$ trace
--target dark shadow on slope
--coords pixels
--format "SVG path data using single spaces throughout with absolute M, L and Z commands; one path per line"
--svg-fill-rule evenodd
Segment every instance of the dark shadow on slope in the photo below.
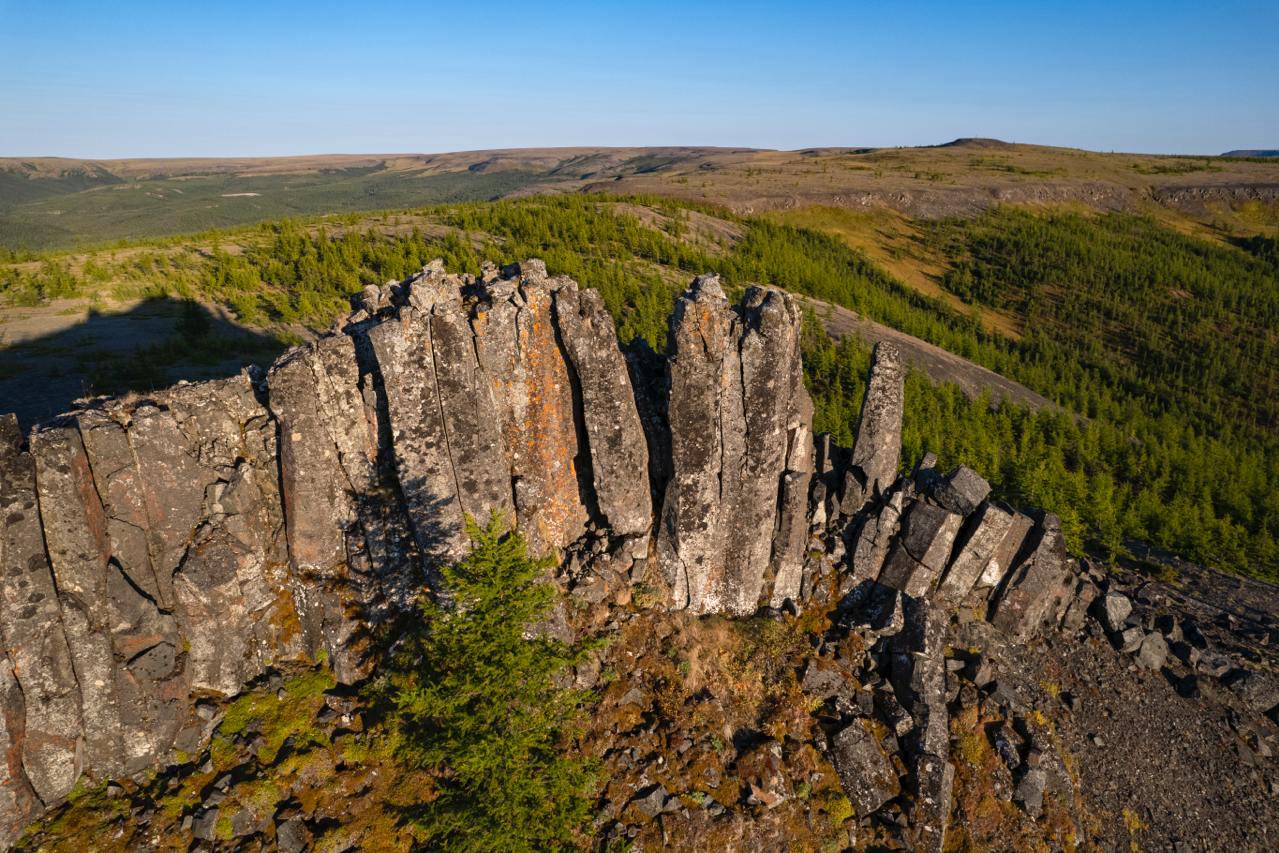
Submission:
M 181 381 L 231 377 L 248 364 L 269 364 L 288 344 L 265 332 L 244 327 L 198 303 L 180 299 L 159 297 L 145 300 L 127 311 L 108 314 L 90 309 L 86 320 L 11 344 L 0 336 L 0 412 L 15 412 L 23 429 L 68 410 L 76 399 L 93 395 L 152 391 Z M 58 317 L 50 313 L 49 325 L 59 326 Z

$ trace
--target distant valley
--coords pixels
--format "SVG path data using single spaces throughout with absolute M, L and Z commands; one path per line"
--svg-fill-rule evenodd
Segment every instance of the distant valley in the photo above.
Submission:
M 229 227 L 284 217 L 401 208 L 552 193 L 654 194 L 722 205 L 739 214 L 785 211 L 817 205 L 870 213 L 886 211 L 930 219 L 974 215 L 999 204 L 1068 204 L 1090 209 L 1148 211 L 1190 223 L 1275 227 L 1279 188 L 1279 162 L 1221 157 L 1104 153 L 979 139 L 961 139 L 944 145 L 914 148 L 817 148 L 792 151 L 702 147 L 514 149 L 436 154 L 346 155 L 269 158 L 93 160 L 50 158 L 0 158 L 0 246 L 16 249 L 58 249 Z

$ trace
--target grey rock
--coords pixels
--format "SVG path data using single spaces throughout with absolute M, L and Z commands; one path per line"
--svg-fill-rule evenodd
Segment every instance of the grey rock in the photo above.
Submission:
M 23 730 L 25 711 L 22 692 L 14 675 L 12 665 L 7 655 L 0 652 L 0 845 L 7 846 L 16 839 L 18 829 L 38 815 L 41 805 L 21 764 L 20 758 L 23 747 Z
M 450 299 L 437 301 L 432 310 L 430 322 L 430 343 L 439 403 L 446 435 L 446 448 L 462 512 L 484 524 L 494 512 L 510 519 L 514 509 L 512 485 L 504 463 L 507 456 L 493 384 L 480 366 L 468 315 L 462 305 L 456 282 L 449 282 Z M 573 411 L 570 400 L 569 415 Z
M 891 639 L 890 680 L 899 701 L 916 722 L 917 730 L 913 751 L 918 762 L 925 754 L 944 762 L 948 759 L 949 741 L 945 660 L 944 655 L 947 614 L 939 609 L 930 607 L 925 602 L 907 597 L 905 601 L 905 627 Z
M 62 623 L 81 695 L 85 764 L 108 775 L 123 772 L 122 728 L 115 686 L 115 665 L 107 614 L 101 604 L 107 600 L 107 564 L 109 553 L 105 515 L 96 491 L 81 438 L 74 422 L 65 421 L 47 426 L 31 433 L 31 452 L 36 462 L 36 481 L 46 543 L 58 591 Z
M 1168 645 L 1163 636 L 1157 632 L 1151 632 L 1144 637 L 1137 652 L 1137 661 L 1148 669 L 1157 671 L 1164 665 L 1168 656 Z
M 900 591 L 873 581 L 864 581 L 852 590 L 839 604 L 838 618 L 840 623 L 855 628 L 873 637 L 897 635 L 905 626 L 904 597 Z
M 366 332 L 385 391 L 395 462 L 413 533 L 427 566 L 459 557 L 464 549 L 463 514 L 457 490 L 457 482 L 448 451 L 446 429 L 441 411 L 430 339 L 430 316 L 405 310 L 399 318 L 386 320 Z
M 1197 671 L 1205 675 L 1215 678 L 1220 678 L 1230 672 L 1234 665 L 1232 660 L 1229 656 L 1209 651 L 1201 655 L 1196 666 Z
M 851 579 L 854 583 L 878 579 L 889 553 L 892 541 L 899 531 L 905 493 L 899 489 L 893 489 L 877 513 L 867 517 L 859 529 L 852 551 L 851 560 L 852 571 Z
M 931 490 L 932 497 L 944 508 L 965 517 L 974 512 L 990 494 L 991 485 L 975 471 L 965 465 L 961 465 L 948 475 Z
M 864 721 L 856 720 L 831 738 L 831 758 L 845 792 L 852 803 L 858 817 L 865 817 L 876 812 L 887 802 L 901 793 L 900 782 L 892 763 L 875 736 Z
M 1242 676 L 1232 681 L 1229 686 L 1232 691 L 1241 698 L 1251 709 L 1260 713 L 1267 713 L 1279 706 L 1279 678 L 1271 674 L 1258 671 L 1248 671 Z
M 943 757 L 925 755 L 917 763 L 915 775 L 916 798 L 912 810 L 912 820 L 915 838 L 914 850 L 938 853 L 945 849 L 945 842 L 952 802 L 955 768 Z
M 1101 593 L 1100 588 L 1086 575 L 1077 577 L 1073 593 L 1069 597 L 1060 621 L 1061 628 L 1067 632 L 1078 632 L 1084 627 L 1088 614 L 1093 607 L 1094 603 Z
M 276 843 L 280 853 L 301 853 L 308 848 L 312 840 L 312 834 L 301 817 L 296 816 L 276 824 Z
M 1047 785 L 1047 772 L 1043 768 L 1035 767 L 1026 770 L 1017 784 L 1014 796 L 1015 801 L 1033 818 L 1038 818 L 1042 812 L 1044 795 Z
M 20 448 L 21 438 L 14 415 L 0 416 L 0 516 L 6 520 L 0 531 L 0 631 L 23 698 L 24 715 L 9 722 L 11 736 L 17 740 L 26 777 L 42 801 L 55 801 L 70 791 L 82 769 L 82 731 L 80 693 L 63 627 L 51 568 L 46 554 L 36 490 L 34 461 Z M 23 735 L 17 736 L 19 721 Z
M 206 841 L 217 841 L 217 826 L 220 810 L 214 807 L 213 809 L 203 809 L 194 815 L 191 825 L 192 836 L 196 839 Z
M 881 342 L 875 345 L 867 389 L 863 402 L 850 466 L 860 471 L 864 490 L 864 501 L 883 493 L 896 478 L 900 462 L 904 383 L 904 370 L 897 347 L 889 343 Z
M 306 593 L 297 597 L 299 619 L 309 655 L 316 659 L 322 650 L 333 663 L 340 679 L 350 681 L 362 674 L 361 644 L 350 640 L 357 631 L 352 618 L 371 618 L 366 597 L 353 582 L 348 565 L 348 539 L 357 537 L 365 548 L 354 496 L 356 489 L 338 463 L 340 452 L 335 441 L 333 420 L 350 414 L 349 410 L 329 408 L 319 390 L 329 384 L 313 348 L 298 349 L 276 363 L 268 375 L 271 410 L 279 424 L 280 480 L 290 561 L 293 576 Z M 325 644 L 325 636 L 338 636 L 346 642 Z
M 669 353 L 670 387 L 668 414 L 671 425 L 672 478 L 666 489 L 658 538 L 658 556 L 672 594 L 672 604 L 699 613 L 716 611 L 724 606 L 722 587 L 726 544 L 720 509 L 722 496 L 720 486 L 721 461 L 726 457 L 740 459 L 741 449 L 728 444 L 733 437 L 722 429 L 723 420 L 734 418 L 733 403 L 740 407 L 740 393 L 722 393 L 720 387 L 741 371 L 731 336 L 735 318 L 716 276 L 698 278 L 687 293 L 678 300 L 671 321 Z
M 1123 630 L 1118 638 L 1118 643 L 1121 651 L 1128 653 L 1135 653 L 1140 647 L 1145 638 L 1145 632 L 1138 626 L 1133 626 Z
M 961 535 L 957 547 L 957 553 L 937 589 L 936 599 L 945 606 L 954 607 L 962 601 L 976 584 L 1013 524 L 1014 513 L 1005 507 L 987 502 Z
M 138 469 L 128 435 L 124 427 L 102 410 L 89 410 L 78 415 L 77 422 L 106 519 L 110 557 L 128 577 L 130 581 L 160 606 L 166 608 L 172 608 L 172 587 L 170 578 L 154 570 L 147 535 L 149 523 Z
M 879 576 L 880 583 L 900 590 L 912 597 L 926 597 L 947 564 L 963 518 L 959 515 L 917 500 L 906 511 L 900 536 Z
M 1046 617 L 1057 612 L 1067 592 L 1067 583 L 1074 578 L 1067 564 L 1059 518 L 1047 512 L 1037 528 L 1038 541 L 1029 557 L 1012 571 L 993 606 L 992 623 L 1001 630 L 1015 638 L 1025 639 L 1040 629 Z
M 1014 564 L 1031 535 L 1034 527 L 1033 521 L 1025 515 L 1015 511 L 1009 528 L 984 568 L 975 585 L 978 589 L 999 587 Z
M 1112 633 L 1118 633 L 1122 631 L 1133 608 L 1130 599 L 1121 593 L 1111 591 L 1105 594 L 1099 603 L 1099 617 L 1106 630 Z
M 801 684 L 802 689 L 806 692 L 820 697 L 824 699 L 841 693 L 848 692 L 852 686 L 849 674 L 836 666 L 818 659 L 810 659 L 806 665 Z
M 579 290 L 575 284 L 566 281 L 554 293 L 555 317 L 581 398 L 582 415 L 588 441 L 595 496 L 599 511 L 615 535 L 646 537 L 652 525 L 653 511 L 648 482 L 648 448 L 627 366 L 618 344 L 614 324 L 597 290 Z M 633 545 L 638 554 L 647 552 L 647 539 L 638 537 Z
M 662 785 L 653 785 L 636 796 L 633 801 L 641 813 L 650 818 L 655 818 L 664 811 L 670 795 Z

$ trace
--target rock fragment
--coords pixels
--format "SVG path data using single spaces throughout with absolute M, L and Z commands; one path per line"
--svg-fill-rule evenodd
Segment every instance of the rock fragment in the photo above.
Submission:
M 959 514 L 917 500 L 908 509 L 904 517 L 901 534 L 879 576 L 879 583 L 898 589 L 912 597 L 919 598 L 927 596 L 949 560 L 953 546 L 963 520 Z
M 1118 592 L 1111 591 L 1105 594 L 1099 603 L 1099 614 L 1102 624 L 1109 633 L 1120 633 L 1126 625 L 1127 620 L 1133 609 L 1131 601 L 1128 597 Z
M 1065 548 L 1059 519 L 1051 513 L 1046 513 L 1037 528 L 1038 540 L 1031 555 L 1011 572 L 993 605 L 992 623 L 1010 636 L 1025 639 L 1038 630 L 1048 616 L 1055 613 L 1065 594 L 1065 582 L 1070 573 L 1066 560 Z
M 832 760 L 845 792 L 852 803 L 858 817 L 865 817 L 876 812 L 901 792 L 900 781 L 890 760 L 866 721 L 856 720 L 831 738 L 831 752 Z
M 991 485 L 975 471 L 965 465 L 960 465 L 957 469 L 948 475 L 931 490 L 932 496 L 937 503 L 950 511 L 966 517 L 974 512 L 990 494 Z

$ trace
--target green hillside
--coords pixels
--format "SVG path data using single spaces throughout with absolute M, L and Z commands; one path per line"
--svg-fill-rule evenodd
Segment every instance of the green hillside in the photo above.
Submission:
M 373 217 L 281 223 L 94 256 L 51 256 L 11 266 L 0 277 L 0 295 L 21 303 L 104 290 L 136 295 L 171 294 L 224 304 L 245 324 L 285 330 L 302 325 L 323 329 L 362 286 L 405 277 L 432 257 L 443 256 L 450 269 L 477 272 L 482 259 L 544 258 L 550 269 L 601 290 L 625 341 L 643 338 L 660 350 L 672 299 L 696 272 L 719 271 L 734 289 L 753 281 L 774 284 L 852 309 L 998 371 L 1058 402 L 1063 410 L 1038 412 L 966 398 L 953 386 L 937 387 L 913 375 L 908 386 L 906 465 L 932 449 L 946 462 L 973 462 L 1005 498 L 1061 513 L 1072 547 L 1120 551 L 1126 538 L 1145 540 L 1229 571 L 1279 579 L 1279 444 L 1275 428 L 1279 414 L 1279 279 L 1272 242 L 1261 238 L 1234 246 L 1182 236 L 1149 219 L 1117 214 L 1097 217 L 997 210 L 978 219 L 942 221 L 928 227 L 926 238 L 950 259 L 942 284 L 963 299 L 1022 315 L 1025 334 L 1019 341 L 983 330 L 978 322 L 900 283 L 846 243 L 823 233 L 730 214 L 722 209 L 652 198 L 612 199 L 575 195 L 447 206 Z M 860 403 L 867 350 L 854 341 L 833 344 L 813 326 L 806 339 L 807 373 L 817 406 L 817 427 L 848 443 Z M 156 378 L 129 372 L 133 363 L 155 361 L 152 352 L 98 367 L 98 390 L 117 391 Z

